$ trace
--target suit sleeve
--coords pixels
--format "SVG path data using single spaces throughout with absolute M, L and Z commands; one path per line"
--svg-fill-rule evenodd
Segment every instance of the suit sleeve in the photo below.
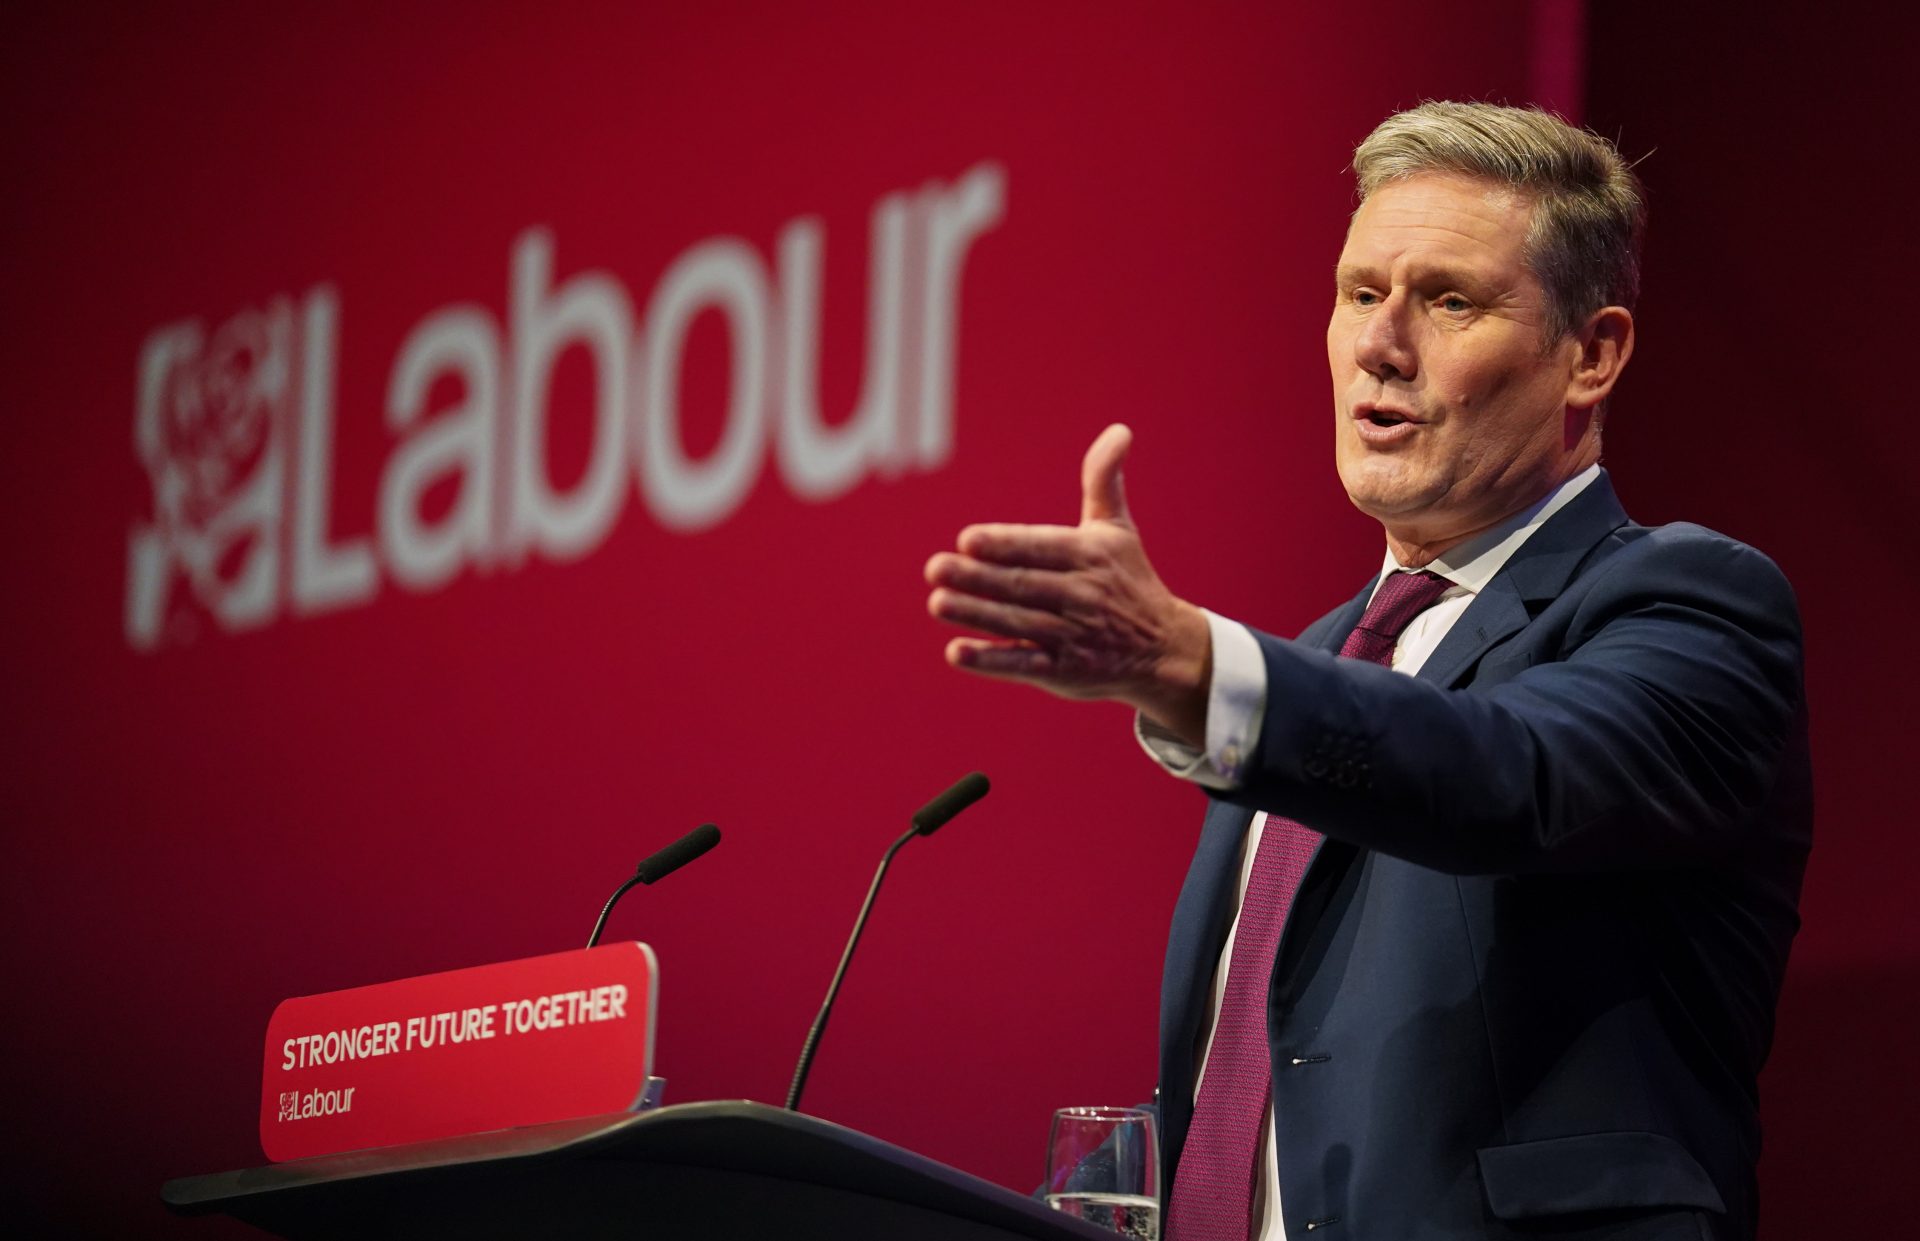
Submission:
M 1516 636 L 1486 654 L 1470 684 L 1453 690 L 1267 635 L 1258 635 L 1271 685 L 1257 753 L 1239 789 L 1218 795 L 1241 805 L 1287 815 L 1327 835 L 1450 873 L 1509 873 L 1698 865 L 1740 849 L 1774 787 L 1789 747 L 1804 737 L 1800 626 L 1791 587 L 1770 560 L 1750 548 L 1693 526 L 1655 530 L 1604 559 Z

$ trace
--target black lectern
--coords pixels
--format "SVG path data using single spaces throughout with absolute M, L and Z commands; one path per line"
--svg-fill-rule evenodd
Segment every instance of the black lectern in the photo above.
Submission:
M 462 1237 L 692 1238 L 708 1241 L 774 1237 L 826 1241 L 897 1238 L 907 1241 L 1114 1241 L 1114 1235 L 1051 1211 L 1044 1204 L 874 1138 L 812 1117 L 745 1101 L 691 1103 L 638 1114 L 592 1118 L 174 1180 L 163 1186 L 163 1200 L 179 1214 L 226 1214 L 291 1239 Z

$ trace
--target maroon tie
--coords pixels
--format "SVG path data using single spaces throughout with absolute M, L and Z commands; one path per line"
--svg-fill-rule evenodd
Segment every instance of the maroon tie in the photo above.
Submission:
M 1252 1202 L 1261 1127 L 1271 1095 L 1271 1064 L 1266 1022 L 1266 1001 L 1280 933 L 1292 901 L 1321 836 L 1290 819 L 1268 815 L 1241 906 L 1224 994 L 1169 1202 L 1168 1241 L 1247 1241 L 1253 1230 Z M 1399 635 L 1416 616 L 1437 601 L 1452 584 L 1434 574 L 1394 572 L 1381 584 L 1340 654 L 1388 666 Z

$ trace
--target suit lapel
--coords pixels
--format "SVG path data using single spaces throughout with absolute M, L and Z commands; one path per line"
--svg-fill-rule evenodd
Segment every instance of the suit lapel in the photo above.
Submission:
M 1504 571 L 1494 577 L 1474 599 L 1419 670 L 1417 678 L 1451 688 L 1459 676 L 1475 665 L 1485 652 L 1526 625 L 1531 618 L 1529 610 Z
M 1599 541 L 1628 521 L 1604 470 L 1598 478 L 1532 534 L 1477 596 L 1422 667 L 1418 678 L 1449 688 L 1456 686 L 1489 650 L 1531 622 L 1541 607 L 1560 595 Z
M 1192 1057 L 1202 1018 L 1210 1003 L 1210 992 L 1216 964 L 1227 929 L 1242 853 L 1241 847 L 1252 813 L 1226 802 L 1211 800 L 1199 843 L 1179 899 L 1169 937 L 1162 1001 L 1162 1046 L 1171 1060 L 1162 1076 L 1163 1085 L 1185 1081 L 1190 1095 Z

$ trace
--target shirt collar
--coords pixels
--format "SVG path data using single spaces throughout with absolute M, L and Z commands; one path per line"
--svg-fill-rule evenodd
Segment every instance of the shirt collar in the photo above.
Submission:
M 1518 512 L 1488 530 L 1447 551 L 1423 568 L 1448 580 L 1458 590 L 1477 595 L 1537 529 L 1599 477 L 1601 468 L 1597 463 L 1568 480 L 1533 505 Z M 1387 550 L 1379 581 L 1383 582 L 1389 573 L 1419 571 L 1404 569 Z M 1451 589 L 1446 597 L 1456 595 Z

